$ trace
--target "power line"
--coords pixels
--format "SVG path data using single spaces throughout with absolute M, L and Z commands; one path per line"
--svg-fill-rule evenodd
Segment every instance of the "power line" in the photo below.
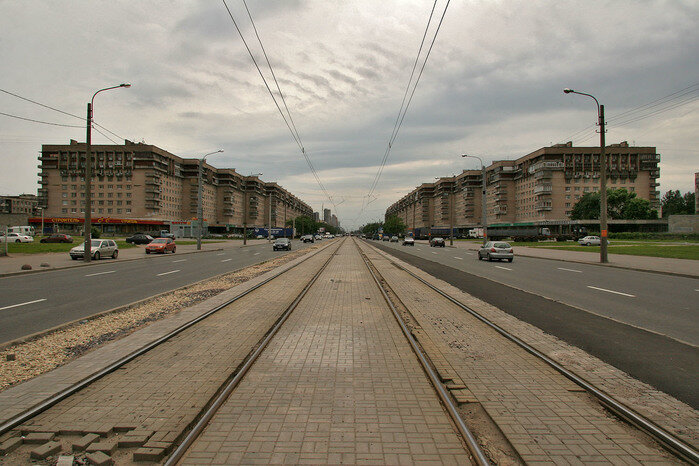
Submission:
M 78 128 L 82 128 L 82 125 L 70 125 L 48 122 L 42 121 L 23 117 L 6 113 L 0 112 L 0 115 L 2 115 L 26 121 L 43 124 L 47 125 L 63 127 Z

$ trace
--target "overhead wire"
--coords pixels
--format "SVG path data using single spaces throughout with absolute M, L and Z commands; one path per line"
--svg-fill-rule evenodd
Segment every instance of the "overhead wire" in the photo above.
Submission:
M 262 49 L 269 68 L 274 80 L 283 104 L 287 112 L 286 116 L 282 109 L 259 66 L 232 13 L 225 0 L 222 0 L 225 7 L 243 43 L 267 89 L 292 136 L 299 148 L 311 172 L 322 191 L 336 210 L 337 212 L 336 204 L 322 182 L 302 142 L 291 115 L 273 69 L 250 12 L 245 1 L 243 0 L 245 7 L 259 43 Z
M 78 128 L 83 128 L 83 125 L 70 125 L 57 123 L 49 122 L 38 120 L 27 118 L 11 114 L 0 112 L 0 115 L 6 116 L 30 122 L 43 124 L 47 125 L 63 127 Z

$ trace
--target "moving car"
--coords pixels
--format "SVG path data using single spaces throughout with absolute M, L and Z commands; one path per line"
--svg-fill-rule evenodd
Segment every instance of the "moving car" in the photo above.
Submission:
M 433 247 L 445 247 L 445 242 L 443 238 L 439 237 L 434 237 L 430 239 L 430 246 Z
M 18 233 L 8 233 L 6 237 L 4 235 L 0 237 L 0 242 L 5 242 L 26 243 L 30 243 L 34 241 L 33 237 L 31 236 Z
M 396 244 L 399 240 L 397 236 L 393 236 L 390 238 L 390 242 L 396 242 Z
M 595 245 L 598 246 L 601 244 L 601 240 L 599 236 L 586 236 L 584 237 L 579 239 L 579 244 L 585 246 Z
M 273 249 L 274 251 L 279 250 L 291 250 L 291 241 L 287 238 L 277 238 L 273 244 Z
M 73 239 L 70 235 L 64 234 L 53 234 L 49 236 L 41 239 L 39 243 L 73 243 Z
M 103 257 L 110 257 L 114 259 L 118 258 L 118 246 L 114 240 L 109 240 L 91 239 L 91 257 L 96 260 L 98 260 Z M 85 252 L 84 249 L 84 243 L 81 244 L 71 249 L 69 253 L 71 259 L 76 260 L 84 257 Z
M 141 233 L 135 233 L 135 234 L 131 236 L 126 238 L 125 240 L 127 243 L 138 244 L 149 244 L 152 240 L 153 242 L 153 237 L 149 235 Z
M 169 252 L 175 253 L 176 249 L 175 242 L 170 238 L 157 238 L 147 245 L 145 250 L 146 254 L 155 253 L 161 253 L 165 254 Z
M 305 235 L 301 237 L 301 240 L 305 243 L 309 243 L 307 242 L 314 243 L 315 240 L 313 235 Z
M 414 238 L 412 237 L 405 237 L 402 244 L 405 246 L 414 246 L 415 244 Z
M 323 238 L 322 236 L 317 234 L 316 236 L 315 234 L 315 240 L 322 240 Z
M 386 235 L 382 237 L 382 241 L 389 241 L 390 239 L 390 237 Z
M 514 256 L 513 248 L 509 243 L 500 241 L 490 241 L 480 247 L 478 251 L 478 260 L 483 260 L 484 258 L 491 262 L 493 259 L 506 260 L 512 263 Z

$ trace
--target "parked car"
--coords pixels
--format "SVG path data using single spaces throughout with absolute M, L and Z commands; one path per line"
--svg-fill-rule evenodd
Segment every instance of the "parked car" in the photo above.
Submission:
M 33 237 L 28 235 L 17 233 L 8 233 L 6 237 L 4 235 L 0 237 L 0 242 L 5 242 L 26 243 L 30 243 L 34 241 Z
M 443 238 L 439 237 L 434 237 L 430 239 L 430 246 L 433 247 L 445 247 L 445 242 Z
M 165 254 L 169 252 L 176 253 L 176 246 L 175 241 L 170 238 L 156 238 L 150 243 L 146 246 L 145 250 L 146 254 L 155 253 L 160 253 Z
M 40 240 L 40 243 L 73 243 L 73 239 L 70 235 L 64 234 L 52 234 L 51 236 L 45 237 Z
M 315 240 L 313 235 L 305 235 L 301 237 L 301 239 L 303 242 L 304 243 L 309 243 L 307 242 L 314 243 Z
M 149 235 L 141 233 L 137 233 L 127 238 L 124 240 L 128 243 L 137 244 L 148 244 L 153 241 L 153 237 Z
M 169 238 L 174 240 L 175 239 L 175 235 L 168 230 L 160 230 L 158 233 L 157 237 L 160 238 Z
M 587 246 L 594 245 L 598 246 L 601 244 L 601 240 L 599 236 L 586 236 L 584 237 L 579 239 L 578 241 L 580 245 Z
M 396 244 L 399 240 L 399 238 L 395 235 L 390 238 L 390 242 L 396 242 Z
M 119 252 L 117 244 L 114 240 L 91 239 L 91 257 L 96 260 L 98 260 L 103 257 L 110 257 L 116 260 Z M 75 260 L 84 258 L 85 251 L 84 250 L 84 243 L 81 244 L 71 249 L 69 253 L 71 258 Z
M 478 260 L 487 259 L 489 262 L 495 259 L 502 260 L 507 260 L 508 262 L 512 262 L 514 257 L 514 252 L 512 247 L 509 243 L 500 241 L 490 241 L 480 247 L 478 251 Z
M 402 244 L 405 246 L 414 246 L 415 244 L 414 238 L 412 237 L 405 237 Z
M 390 237 L 386 235 L 382 237 L 382 241 L 389 241 L 390 239 Z
M 287 238 L 277 238 L 273 244 L 273 249 L 274 251 L 279 250 L 291 250 L 291 241 Z

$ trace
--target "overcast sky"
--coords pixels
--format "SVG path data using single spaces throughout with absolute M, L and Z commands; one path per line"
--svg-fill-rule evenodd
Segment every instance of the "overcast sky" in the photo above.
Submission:
M 606 106 L 609 144 L 626 140 L 634 146 L 656 146 L 662 156 L 660 189 L 694 190 L 694 174 L 699 168 L 699 2 L 689 1 L 516 1 L 452 1 L 376 192 L 377 198 L 362 209 L 388 143 L 433 2 L 400 0 L 248 0 L 248 5 L 310 159 L 335 203 L 342 226 L 354 227 L 383 217 L 386 207 L 423 182 L 479 166 L 475 159 L 462 159 L 459 154 L 470 153 L 492 160 L 517 158 L 539 148 L 572 139 L 575 145 L 597 145 L 596 110 L 592 99 L 562 93 L 564 86 L 594 94 Z M 332 205 L 322 193 L 255 68 L 221 1 L 0 1 L 0 88 L 81 117 L 92 94 L 98 89 L 128 81 L 133 87 L 101 93 L 95 100 L 95 121 L 122 138 L 153 144 L 182 157 L 197 157 L 220 148 L 226 152 L 206 159 L 215 167 L 232 167 L 244 174 L 263 172 L 262 180 L 277 182 L 318 210 Z M 71 138 L 85 141 L 84 121 L 32 104 L 0 91 L 0 113 L 81 128 L 50 126 L 0 115 L 0 194 L 36 193 L 40 144 L 67 144 Z M 260 64 L 265 63 L 241 0 L 226 0 Z M 650 109 L 612 117 L 685 89 Z M 439 0 L 428 41 L 447 1 Z M 93 131 L 93 144 L 111 143 Z

